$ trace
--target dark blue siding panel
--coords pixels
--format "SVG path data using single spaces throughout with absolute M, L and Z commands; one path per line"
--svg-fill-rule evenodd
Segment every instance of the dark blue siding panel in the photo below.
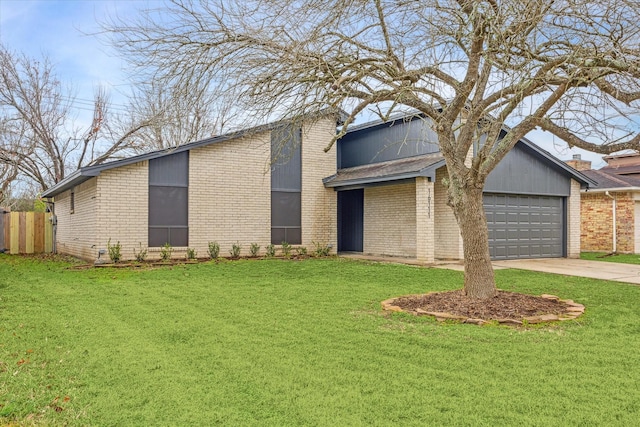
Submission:
M 534 194 L 542 195 L 563 196 L 570 196 L 570 178 L 557 170 L 548 162 L 542 160 L 534 154 L 523 143 L 518 143 L 504 158 L 489 175 L 486 181 L 484 192 L 491 193 Z
M 425 154 L 439 152 L 436 133 L 430 128 L 430 122 L 425 119 L 417 117 L 410 121 L 397 120 L 397 121 L 349 133 L 338 141 L 338 168 L 345 168 Z

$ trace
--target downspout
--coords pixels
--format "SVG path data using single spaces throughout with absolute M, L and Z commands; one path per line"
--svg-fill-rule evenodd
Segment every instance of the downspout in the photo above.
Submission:
M 606 191 L 605 194 L 608 197 L 612 199 L 612 207 L 613 213 L 612 211 L 613 233 L 613 243 L 612 241 L 613 247 L 613 254 L 617 253 L 617 236 L 616 217 L 616 213 L 617 207 L 616 198 L 609 193 L 609 191 Z

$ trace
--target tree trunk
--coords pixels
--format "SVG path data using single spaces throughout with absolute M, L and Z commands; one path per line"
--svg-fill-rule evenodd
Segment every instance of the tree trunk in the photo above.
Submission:
M 490 257 L 488 241 L 488 229 L 483 204 L 483 193 L 482 188 L 467 188 L 459 189 L 457 201 L 454 205 L 454 210 L 462 236 L 464 260 L 464 288 L 466 295 L 472 298 L 484 299 L 493 297 L 496 293 L 495 279 Z

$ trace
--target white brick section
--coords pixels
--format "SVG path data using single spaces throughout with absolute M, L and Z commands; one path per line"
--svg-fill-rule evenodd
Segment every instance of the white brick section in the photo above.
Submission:
M 335 144 L 328 153 L 323 151 L 335 133 L 335 118 L 323 118 L 305 125 L 302 131 L 302 190 L 301 194 L 302 222 L 302 245 L 312 249 L 312 242 L 332 245 L 334 253 L 337 249 L 337 193 L 332 189 L 325 188 L 323 184 L 322 179 L 335 173 L 336 169 L 336 151 Z
M 258 243 L 263 249 L 271 242 L 271 209 L 270 132 L 266 131 L 191 150 L 189 156 L 189 179 L 188 202 L 189 247 L 197 250 L 199 256 L 207 256 L 208 242 L 217 241 L 220 245 L 222 255 L 227 255 L 233 243 L 238 242 L 243 246 L 242 254 L 248 254 L 250 243 Z M 65 192 L 56 198 L 56 210 L 59 220 L 57 245 L 60 252 L 92 260 L 97 259 L 98 249 L 105 248 L 110 237 L 112 245 L 120 241 L 122 260 L 133 259 L 135 251 L 148 246 L 148 160 L 103 171 L 100 175 L 77 187 L 75 194 L 75 214 L 69 214 L 70 191 Z M 312 249 L 312 241 L 337 246 L 337 197 L 333 189 L 325 189 L 321 179 L 336 172 L 336 149 L 332 148 L 327 154 L 323 150 L 335 134 L 335 118 L 324 118 L 305 124 L 302 135 L 302 244 Z M 157 250 L 149 250 L 149 258 L 157 258 L 159 254 Z
M 56 249 L 58 253 L 70 255 L 88 260 L 93 260 L 97 257 L 96 222 L 97 205 L 96 198 L 97 178 L 92 178 L 74 188 L 74 213 L 70 212 L 71 189 L 55 197 L 55 213 L 57 218 L 56 241 Z
M 437 242 L 435 250 L 435 258 L 440 259 L 463 259 L 463 247 L 459 227 L 455 218 L 452 208 L 447 205 L 447 190 L 443 183 L 443 179 L 448 179 L 446 167 L 443 167 L 437 170 L 434 188 L 435 230 L 435 241 Z
M 581 218 L 580 183 L 573 179 L 571 179 L 571 194 L 567 201 L 567 258 L 579 258 L 581 249 L 580 245 L 581 233 Z
M 270 194 L 271 189 L 269 157 L 270 153 L 270 132 L 267 131 L 238 139 L 191 150 L 189 162 L 189 246 L 197 250 L 199 256 L 207 256 L 208 242 L 217 241 L 220 245 L 220 256 L 228 256 L 233 243 L 238 242 L 242 247 L 241 255 L 248 255 L 250 243 L 257 243 L 263 248 L 270 243 L 270 231 L 271 217 Z
M 402 184 L 365 188 L 364 193 L 364 220 L 363 253 L 368 254 L 412 257 L 416 257 L 416 187 L 415 183 Z
M 416 177 L 416 257 L 418 261 L 425 263 L 433 263 L 435 255 L 434 236 L 435 217 L 434 206 L 434 183 L 428 181 L 427 177 Z
M 98 202 L 97 221 L 97 249 L 106 249 L 110 238 L 112 245 L 120 241 L 122 260 L 134 259 L 134 250 L 138 251 L 141 243 L 142 248 L 146 248 L 148 243 L 148 161 L 142 161 L 134 164 L 104 171 L 97 177 L 97 198 Z

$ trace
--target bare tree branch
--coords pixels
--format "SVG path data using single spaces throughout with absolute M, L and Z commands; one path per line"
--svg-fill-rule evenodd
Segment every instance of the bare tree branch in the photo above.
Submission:
M 430 120 L 447 163 L 448 203 L 452 206 L 465 242 L 466 290 L 475 296 L 491 296 L 491 286 L 475 293 L 475 283 L 493 283 L 488 254 L 486 228 L 482 214 L 481 191 L 488 174 L 525 134 L 538 126 L 574 145 L 604 154 L 621 149 L 640 149 L 637 120 L 640 97 L 640 3 L 628 0 L 608 0 L 596 3 L 591 0 L 434 0 L 412 1 L 376 0 L 247 0 L 242 2 L 173 0 L 162 10 L 150 10 L 137 22 L 110 21 L 104 26 L 113 43 L 132 64 L 142 78 L 181 93 L 210 94 L 213 98 L 233 103 L 247 125 L 278 119 L 294 119 L 325 108 L 340 108 L 349 112 L 348 118 L 326 150 L 347 131 L 349 126 L 366 110 L 374 109 L 382 119 L 397 109 L 413 109 Z M 470 148 L 477 147 L 470 165 L 465 161 Z
M 150 120 L 130 120 L 126 126 L 108 111 L 108 99 L 104 90 L 98 90 L 95 97 L 93 121 L 83 130 L 72 122 L 74 98 L 57 77 L 50 61 L 46 57 L 41 61 L 12 52 L 0 44 L 0 166 L 16 172 L 20 176 L 36 183 L 41 191 L 62 180 L 68 172 L 85 165 L 103 161 L 120 151 L 131 147 L 133 135 L 149 125 Z M 117 127 L 119 133 L 112 132 Z

